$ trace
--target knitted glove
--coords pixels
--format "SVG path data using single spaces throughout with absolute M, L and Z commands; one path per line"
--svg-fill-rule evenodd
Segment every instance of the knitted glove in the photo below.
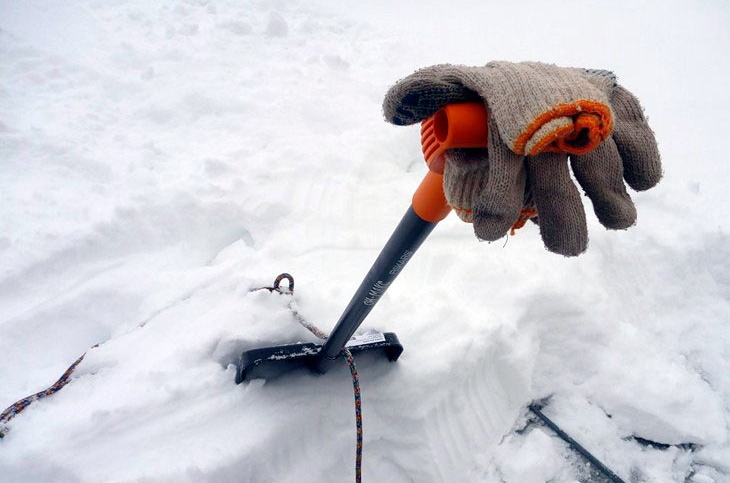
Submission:
M 414 124 L 430 116 L 446 104 L 482 100 L 488 109 L 488 149 L 449 149 L 444 172 L 444 189 L 448 201 L 463 220 L 473 222 L 477 238 L 492 241 L 502 237 L 519 218 L 525 207 L 537 207 L 542 238 L 548 250 L 568 256 L 578 255 L 586 249 L 588 241 L 585 214 L 579 193 L 569 177 L 568 156 L 576 179 L 592 201 L 598 220 L 609 229 L 625 229 L 635 223 L 636 211 L 623 182 L 637 190 L 651 189 L 661 178 L 661 167 L 656 142 L 636 97 L 616 83 L 615 76 L 607 71 L 565 68 L 534 62 L 523 63 L 493 62 L 483 67 L 440 65 L 425 68 L 400 81 L 388 91 L 384 101 L 384 114 L 389 122 L 400 125 Z

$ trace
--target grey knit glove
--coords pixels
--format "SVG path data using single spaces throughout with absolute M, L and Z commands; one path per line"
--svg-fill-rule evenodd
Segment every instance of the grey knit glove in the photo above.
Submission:
M 420 122 L 448 103 L 482 101 L 488 109 L 488 149 L 448 149 L 444 173 L 444 190 L 449 203 L 463 220 L 473 222 L 476 237 L 491 241 L 503 237 L 518 219 L 523 208 L 536 206 L 542 238 L 548 250 L 568 256 L 578 255 L 588 247 L 586 220 L 580 194 L 569 177 L 568 158 L 576 179 L 592 202 L 599 221 L 609 229 L 624 229 L 636 223 L 636 211 L 623 181 L 637 191 L 653 187 L 661 177 L 660 159 L 655 139 L 637 99 L 617 83 L 613 74 L 607 71 L 566 68 L 534 62 L 518 63 L 492 62 L 483 67 L 440 65 L 425 68 L 400 81 L 388 91 L 384 101 L 384 115 L 390 123 L 405 125 Z

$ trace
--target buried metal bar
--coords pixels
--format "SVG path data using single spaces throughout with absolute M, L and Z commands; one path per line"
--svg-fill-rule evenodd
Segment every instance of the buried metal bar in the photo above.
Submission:
M 627 483 L 618 476 L 610 469 L 594 456 L 574 439 L 564 431 L 541 411 L 542 407 L 537 404 L 531 404 L 528 409 L 533 413 L 551 429 L 573 449 L 586 459 L 590 463 L 614 483 Z

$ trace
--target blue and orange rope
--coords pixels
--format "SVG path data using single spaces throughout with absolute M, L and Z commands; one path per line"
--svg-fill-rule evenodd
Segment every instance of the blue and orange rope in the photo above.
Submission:
M 86 354 L 85 352 L 73 363 L 55 383 L 48 388 L 18 401 L 6 408 L 0 415 L 0 440 L 8 433 L 9 429 L 6 424 L 25 409 L 31 404 L 36 401 L 51 395 L 59 391 L 70 382 L 70 378 L 76 368 L 83 360 Z M 98 344 L 91 347 L 93 348 L 98 347 Z
M 352 378 L 353 389 L 355 404 L 356 434 L 356 461 L 355 465 L 356 475 L 355 479 L 357 483 L 361 482 L 362 461 L 363 447 L 363 433 L 362 410 L 360 386 L 359 381 L 359 377 L 352 353 L 345 347 L 343 354 L 349 366 Z

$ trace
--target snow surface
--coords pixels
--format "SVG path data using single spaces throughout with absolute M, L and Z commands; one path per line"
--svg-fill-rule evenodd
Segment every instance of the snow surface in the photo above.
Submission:
M 727 152 L 730 61 L 730 4 L 724 1 L 580 2 L 375 1 L 371 2 L 190 0 L 186 1 L 2 0 L 0 12 L 0 407 L 49 386 L 75 359 L 94 345 L 66 388 L 16 416 L 0 446 L 0 481 L 12 482 L 351 482 L 355 443 L 351 384 L 344 364 L 319 378 L 299 372 L 274 381 L 234 385 L 234 360 L 243 349 L 314 339 L 291 315 L 288 296 L 249 289 L 268 284 L 283 270 L 296 276 L 296 307 L 306 318 L 329 331 L 399 219 L 424 173 L 417 127 L 399 128 L 383 123 L 380 105 L 387 87 L 419 67 L 441 62 L 481 64 L 494 59 L 535 60 L 612 70 L 643 102 L 663 154 L 665 178 L 656 189 L 636 195 L 639 223 L 628 231 L 608 232 L 590 214 L 589 252 L 573 260 L 546 252 L 533 225 L 501 243 L 477 243 L 469 226 L 451 217 L 440 224 L 361 328 L 395 331 L 406 348 L 400 361 L 360 364 L 364 419 L 364 481 L 369 482 L 572 482 L 582 479 L 586 468 L 548 428 L 527 424 L 529 402 L 552 396 L 545 412 L 628 482 L 730 482 L 730 249 Z M 635 437 L 670 446 L 639 445 Z

